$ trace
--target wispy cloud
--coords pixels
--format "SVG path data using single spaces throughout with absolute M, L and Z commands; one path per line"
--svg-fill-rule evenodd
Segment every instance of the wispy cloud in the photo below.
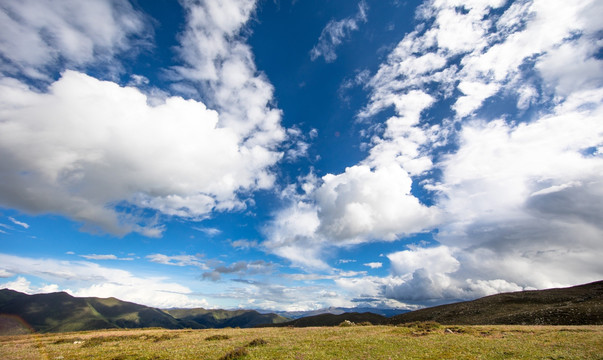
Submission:
M 322 56 L 327 63 L 334 62 L 337 58 L 335 50 L 344 41 L 346 37 L 350 36 L 350 32 L 358 30 L 358 23 L 367 21 L 367 15 L 368 7 L 365 1 L 361 1 L 358 5 L 358 11 L 356 15 L 340 20 L 331 20 L 322 31 L 317 43 L 310 52 L 310 56 L 313 61 Z
M 250 240 L 243 239 L 239 239 L 231 242 L 231 246 L 234 248 L 239 249 L 247 249 L 254 248 L 258 246 L 258 242 L 254 240 L 250 241 Z
M 254 261 L 239 261 L 228 266 L 222 265 L 215 267 L 212 271 L 201 274 L 203 279 L 208 279 L 213 281 L 217 281 L 221 279 L 222 275 L 227 274 L 236 274 L 240 276 L 245 275 L 270 274 L 274 271 L 277 266 L 276 264 L 262 260 L 258 260 Z
M 71 68 L 93 64 L 106 67 L 109 73 L 119 73 L 122 66 L 113 58 L 116 54 L 127 51 L 138 51 L 132 48 L 133 43 L 148 44 L 148 38 L 152 32 L 152 27 L 143 14 L 133 8 L 129 1 L 123 0 L 108 1 L 98 0 L 88 1 L 85 7 L 76 1 L 65 0 L 52 3 L 41 1 L 5 1 L 0 9 L 0 53 L 3 59 L 2 72 L 14 75 L 22 75 L 39 80 L 49 80 L 53 78 L 47 73 L 48 68 L 61 70 L 58 64 L 67 63 Z
M 87 255 L 79 255 L 79 256 L 89 260 L 114 260 L 127 261 L 131 261 L 135 259 L 131 257 L 120 258 L 115 255 L 111 254 L 89 254 Z
M 26 229 L 28 229 L 30 227 L 29 224 L 17 220 L 12 217 L 8 217 L 9 220 L 16 225 L 20 226 Z
M 198 231 L 202 232 L 211 237 L 216 236 L 222 233 L 222 231 L 221 230 L 216 228 L 200 227 L 193 227 L 193 229 Z
M 207 265 L 201 261 L 203 256 L 195 255 L 178 255 L 170 256 L 162 254 L 152 254 L 145 257 L 152 262 L 167 265 L 184 267 L 182 266 L 193 266 L 198 267 L 202 269 L 208 269 Z
M 381 268 L 383 265 L 383 263 L 379 262 L 371 262 L 369 263 L 365 263 L 362 265 L 369 267 L 373 269 Z

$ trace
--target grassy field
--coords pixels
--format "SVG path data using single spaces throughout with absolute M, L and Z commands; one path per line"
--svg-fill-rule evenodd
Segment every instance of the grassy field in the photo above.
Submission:
M 361 326 L 314 328 L 281 328 L 182 330 L 148 329 L 136 330 L 111 330 L 71 333 L 0 336 L 0 359 L 246 359 L 472 359 L 603 359 L 603 326 L 449 326 L 422 323 L 405 326 Z

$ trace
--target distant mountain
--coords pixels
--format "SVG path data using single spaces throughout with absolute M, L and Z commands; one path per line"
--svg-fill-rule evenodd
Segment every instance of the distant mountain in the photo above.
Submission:
M 557 325 L 603 325 L 603 280 L 593 283 L 565 288 L 505 293 L 484 297 L 476 300 L 432 307 L 410 312 L 390 318 L 387 323 L 396 324 L 419 321 L 434 321 L 444 324 L 469 325 L 496 324 Z
M 0 293 L 0 314 L 17 316 L 36 332 L 55 332 L 78 331 L 114 328 L 162 327 L 172 329 L 183 327 L 179 321 L 160 310 L 112 298 L 105 299 L 90 297 L 84 298 L 74 297 L 64 292 L 32 295 L 28 295 L 4 288 Z
M 190 328 L 199 329 L 218 327 L 250 327 L 265 323 L 271 324 L 290 320 L 275 314 L 261 314 L 252 310 L 241 310 L 233 311 L 221 310 L 187 309 L 162 310 L 112 298 L 74 297 L 64 292 L 30 295 L 3 288 L 0 292 L 0 334 L 14 334 L 32 331 L 41 332 L 55 332 L 78 331 L 118 328 L 131 328 L 158 327 L 170 329 Z
M 382 324 L 386 322 L 387 318 L 383 316 L 369 312 L 361 313 L 352 312 L 350 313 L 345 313 L 337 315 L 329 313 L 325 313 L 317 315 L 304 317 L 278 324 L 272 325 L 261 325 L 261 327 L 271 326 L 282 327 L 303 327 L 326 326 L 337 326 L 346 320 L 357 324 L 369 322 L 374 325 Z
M 262 314 L 254 310 L 211 310 L 200 308 L 192 309 L 176 309 L 164 310 L 166 313 L 179 320 L 188 327 L 195 328 L 214 328 L 237 327 L 245 328 L 263 324 L 276 324 L 285 322 L 291 320 L 282 316 L 272 313 Z
M 304 317 L 312 316 L 329 313 L 330 314 L 339 315 L 345 313 L 353 312 L 362 313 L 368 312 L 380 315 L 386 317 L 390 317 L 401 314 L 409 312 L 410 310 L 401 309 L 360 307 L 352 308 L 332 307 L 317 310 L 305 311 L 275 311 L 274 313 L 282 316 L 287 318 L 296 319 Z

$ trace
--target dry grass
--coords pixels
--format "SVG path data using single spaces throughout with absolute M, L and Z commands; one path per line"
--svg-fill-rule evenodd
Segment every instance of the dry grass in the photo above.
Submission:
M 174 330 L 152 329 L 130 330 L 112 330 L 56 334 L 7 336 L 0 337 L 0 359 L 174 359 L 479 359 L 603 359 L 603 326 L 457 326 L 413 324 L 408 326 L 368 326 L 309 328 L 208 329 L 204 330 Z M 211 337 L 219 338 L 219 341 L 204 341 Z

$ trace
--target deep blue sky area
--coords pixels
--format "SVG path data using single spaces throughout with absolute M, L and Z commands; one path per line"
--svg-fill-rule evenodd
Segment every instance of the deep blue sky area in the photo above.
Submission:
M 601 56 L 601 3 L 596 1 L 487 0 L 483 1 L 211 0 L 188 1 L 93 0 L 27 1 L 10 0 L 0 3 L 0 286 L 32 294 L 65 291 L 76 296 L 113 297 L 157 307 L 249 308 L 267 310 L 313 310 L 335 306 L 413 309 L 511 291 L 575 285 L 602 279 L 603 197 L 603 62 Z

